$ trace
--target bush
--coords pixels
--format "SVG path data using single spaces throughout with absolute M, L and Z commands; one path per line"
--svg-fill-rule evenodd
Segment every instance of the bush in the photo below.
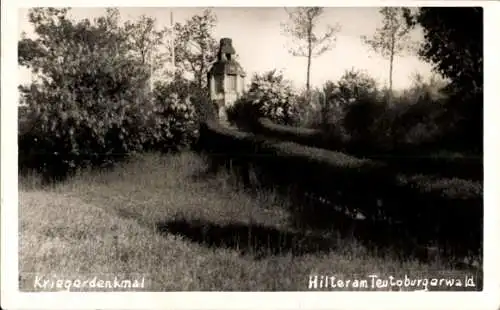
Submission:
M 412 83 L 410 87 L 402 92 L 402 96 L 401 97 L 406 99 L 410 103 L 414 103 L 423 97 L 427 98 L 431 101 L 442 101 L 447 98 L 447 94 L 445 90 L 449 84 L 445 79 L 436 74 L 432 75 L 426 79 L 419 73 L 414 73 L 412 77 Z
M 378 100 L 379 94 L 376 81 L 365 72 L 360 70 L 353 69 L 345 71 L 337 82 L 328 81 L 323 85 L 322 89 L 313 89 L 310 94 L 311 102 L 305 103 L 306 108 L 307 120 L 306 122 L 308 127 L 325 129 L 330 127 L 340 121 L 351 104 L 363 98 L 370 98 L 373 100 Z M 307 93 L 303 93 L 299 97 L 301 101 L 307 101 Z
M 124 58 L 113 59 L 111 64 L 104 50 L 99 53 L 92 53 L 66 64 L 66 70 L 75 72 L 71 75 L 65 72 L 65 83 L 48 83 L 40 84 L 34 83 L 28 88 L 21 88 L 27 107 L 27 118 L 20 125 L 20 156 L 30 153 L 36 155 L 30 158 L 30 165 L 41 169 L 46 173 L 51 172 L 60 177 L 80 166 L 100 165 L 114 161 L 131 153 L 141 150 L 145 137 L 141 129 L 145 126 L 150 110 L 148 101 L 142 89 L 136 86 L 143 84 L 147 77 L 146 71 L 132 60 Z
M 311 102 L 302 114 L 304 119 L 302 122 L 305 126 L 310 128 L 321 129 L 324 135 L 324 140 L 329 140 L 333 143 L 329 148 L 339 149 L 341 145 L 347 142 L 353 133 L 347 128 L 342 124 L 349 109 L 357 109 L 350 106 L 356 102 L 366 100 L 378 101 L 380 96 L 377 87 L 376 81 L 365 72 L 353 69 L 347 70 L 337 82 L 328 81 L 323 85 L 322 89 L 316 89 L 311 92 Z M 299 97 L 302 101 L 306 101 L 307 93 Z
M 481 248 L 484 212 L 483 195 L 483 186 L 482 182 L 452 178 L 432 177 L 420 175 L 415 175 L 411 177 L 398 177 L 398 185 L 394 191 L 394 196 L 387 196 L 386 205 L 389 212 L 401 218 L 408 224 L 409 228 L 424 237 L 437 239 L 442 243 L 454 245 L 453 252 L 463 255 L 470 251 L 476 251 Z M 406 204 L 401 204 L 402 199 Z M 395 199 L 396 195 L 401 197 Z
M 189 144 L 193 136 L 194 113 L 191 103 L 181 101 L 162 85 L 157 86 L 154 95 L 148 91 L 149 69 L 142 60 L 130 53 L 128 32 L 119 27 L 116 12 L 110 9 L 105 17 L 99 17 L 93 25 L 89 20 L 74 22 L 67 18 L 65 9 L 32 9 L 30 13 L 30 20 L 34 25 L 35 31 L 43 40 L 22 39 L 19 43 L 19 63 L 32 68 L 38 79 L 30 85 L 20 87 L 21 101 L 27 106 L 22 109 L 19 121 L 19 167 L 39 169 L 48 179 L 61 179 L 81 168 L 89 166 L 99 167 L 112 164 L 146 148 L 174 149 Z
M 315 88 L 310 90 L 309 95 L 305 89 L 297 96 L 298 107 L 300 118 L 300 126 L 315 129 L 322 129 L 329 125 L 334 124 L 339 120 L 341 115 L 340 110 L 333 99 L 327 100 L 327 97 L 331 90 L 330 88 L 333 83 L 331 82 L 327 82 L 322 89 Z
M 342 108 L 347 107 L 351 104 L 363 98 L 377 98 L 379 97 L 376 80 L 370 76 L 366 72 L 352 68 L 351 70 L 347 70 L 341 77 L 337 83 L 327 82 L 324 86 L 324 90 L 326 98 L 326 101 L 338 107 Z
M 298 110 L 296 97 L 289 82 L 285 81 L 282 74 L 277 74 L 275 70 L 261 75 L 254 75 L 250 89 L 245 94 L 236 101 L 234 105 L 228 108 L 228 119 L 230 123 L 235 124 L 243 129 L 250 129 L 256 120 L 262 117 L 269 118 L 275 123 L 287 125 L 298 123 Z
M 172 78 L 172 80 L 167 82 L 163 81 L 158 81 L 155 83 L 153 93 L 158 100 L 160 96 L 163 100 L 168 97 L 169 94 L 177 94 L 179 100 L 183 101 L 192 95 L 194 91 L 194 85 L 193 81 L 191 81 L 183 77 L 180 72 L 175 72 Z
M 131 98 L 113 101 L 109 98 L 102 98 L 95 102 L 87 101 L 87 105 L 67 101 L 38 91 L 37 87 L 32 87 L 27 99 L 30 104 L 26 109 L 27 116 L 20 120 L 19 141 L 20 165 L 40 169 L 46 173 L 63 175 L 80 167 L 93 166 L 100 166 L 120 160 L 133 153 L 148 150 L 174 151 L 189 147 L 196 140 L 198 132 L 197 116 L 193 105 L 188 97 L 181 101 L 175 93 L 170 93 L 168 89 L 158 85 L 152 96 Z M 43 96 L 49 96 L 44 101 Z
M 386 149 L 390 148 L 390 139 L 387 139 L 387 135 L 391 133 L 385 129 L 390 128 L 390 123 L 391 119 L 386 115 L 387 107 L 384 101 L 380 101 L 367 96 L 358 99 L 357 101 L 350 104 L 346 109 L 342 124 L 348 136 L 348 140 L 349 150 L 357 154 L 370 153 L 378 149 Z
M 445 105 L 446 113 L 443 118 L 443 122 L 448 124 L 448 131 L 442 142 L 449 149 L 456 151 L 478 154 L 483 154 L 483 120 L 484 98 L 482 92 L 473 94 L 464 94 L 459 92 L 457 93 L 452 93 Z
M 448 108 L 450 104 L 445 101 L 432 99 L 429 95 L 417 97 L 416 102 L 409 102 L 408 98 L 395 98 L 391 106 L 386 105 L 383 101 L 376 101 L 366 98 L 353 104 L 347 109 L 342 128 L 348 134 L 348 138 L 344 140 L 345 150 L 354 155 L 384 161 L 392 171 L 404 173 L 422 173 L 438 175 L 445 177 L 458 177 L 478 180 L 482 180 L 483 170 L 482 156 L 477 154 L 470 154 L 466 156 L 460 156 L 450 155 L 450 151 L 464 151 L 459 149 L 454 149 L 453 144 L 458 143 L 457 126 Z M 462 133 L 461 140 L 465 139 L 466 135 Z
M 323 136 L 319 130 L 274 124 L 271 120 L 263 118 L 258 119 L 255 127 L 254 132 L 255 133 L 264 135 L 269 138 L 276 139 L 284 141 L 289 141 L 305 145 L 319 147 L 325 147 L 325 141 L 323 141 Z
M 298 98 L 301 103 L 302 127 L 321 129 L 324 136 L 323 141 L 333 141 L 326 148 L 340 150 L 344 149 L 353 152 L 357 155 L 366 156 L 391 152 L 410 152 L 424 148 L 429 151 L 442 147 L 444 142 L 449 145 L 454 144 L 445 140 L 446 136 L 459 131 L 460 126 L 454 126 L 454 119 L 460 118 L 452 113 L 447 113 L 448 107 L 445 103 L 449 98 L 444 89 L 448 82 L 436 76 L 431 76 L 427 81 L 419 74 L 414 75 L 413 85 L 399 96 L 394 96 L 390 105 L 386 102 L 385 97 L 377 88 L 377 84 L 373 78 L 363 71 L 352 69 L 345 72 L 339 81 L 335 82 L 327 81 L 321 90 L 317 89 L 313 90 L 310 95 L 311 101 L 307 102 L 307 94 L 301 94 Z
M 446 108 L 443 96 L 437 94 L 421 85 L 415 85 L 401 96 L 393 98 L 390 105 L 382 98 L 371 95 L 364 96 L 346 108 L 342 124 L 345 131 L 349 137 L 349 148 L 353 151 L 370 153 L 365 155 L 392 153 L 409 153 L 425 149 L 429 151 L 437 147 L 444 136 L 449 130 L 449 123 L 444 118 Z
M 194 105 L 189 96 L 182 96 L 175 92 L 172 92 L 172 88 L 167 85 L 157 84 L 153 94 L 154 96 L 154 112 L 146 129 L 149 133 L 150 140 L 147 148 L 165 151 L 180 150 L 190 147 L 196 141 L 198 133 L 198 116 Z
M 415 95 L 402 97 L 395 97 L 389 106 L 382 98 L 372 95 L 363 97 L 348 105 L 343 112 L 343 117 L 337 123 L 317 124 L 317 128 L 322 129 L 320 134 L 309 128 L 299 128 L 275 124 L 268 120 L 259 119 L 252 132 L 262 134 L 269 138 L 295 142 L 304 145 L 351 153 L 356 156 L 382 160 L 388 164 L 388 168 L 395 173 L 401 172 L 407 174 L 422 173 L 439 175 L 443 177 L 456 177 L 482 180 L 482 159 L 477 156 L 468 156 L 464 158 L 451 158 L 447 155 L 440 155 L 445 149 L 452 150 L 453 143 L 449 142 L 459 127 L 455 125 L 456 121 L 451 118 L 448 108 L 452 104 L 447 102 L 447 98 L 426 90 L 422 83 L 407 91 Z M 313 96 L 312 107 L 318 106 L 321 102 L 321 96 L 325 93 L 314 90 Z M 319 117 L 322 107 L 314 109 L 310 108 L 309 113 L 316 112 Z

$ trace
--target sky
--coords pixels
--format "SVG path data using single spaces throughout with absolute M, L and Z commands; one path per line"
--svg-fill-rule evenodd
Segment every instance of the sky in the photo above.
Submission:
M 234 47 L 239 57 L 239 62 L 247 73 L 247 84 L 251 75 L 275 69 L 282 71 L 285 77 L 293 82 L 296 87 L 305 87 L 307 58 L 303 57 L 295 57 L 289 54 L 290 40 L 282 34 L 281 24 L 287 21 L 288 16 L 284 8 L 278 7 L 214 7 L 212 9 L 218 20 L 213 35 L 217 40 L 223 37 L 232 38 Z M 361 42 L 360 36 L 365 35 L 370 36 L 381 26 L 382 18 L 376 7 L 330 7 L 325 9 L 317 29 L 320 33 L 325 30 L 327 25 L 340 24 L 341 30 L 337 34 L 336 44 L 331 50 L 312 60 L 311 73 L 311 85 L 319 87 L 327 80 L 337 81 L 345 71 L 353 68 L 363 70 L 372 76 L 383 86 L 388 85 L 389 62 L 378 55 Z M 182 22 L 203 11 L 204 7 L 172 7 L 125 7 L 119 9 L 122 20 L 135 19 L 144 14 L 156 18 L 158 27 L 170 26 L 170 11 L 173 12 L 174 22 Z M 414 55 L 405 55 L 394 59 L 393 84 L 394 89 L 403 89 L 411 85 L 412 75 L 417 72 L 425 76 L 431 75 L 431 66 Z M 106 8 L 85 8 L 79 7 L 71 9 L 70 14 L 74 19 L 93 18 L 104 14 Z M 28 9 L 19 9 L 18 33 L 26 32 L 29 36 L 34 33 L 27 17 Z M 31 78 L 28 70 L 20 68 L 20 83 L 29 82 Z M 417 41 L 422 39 L 422 32 L 417 28 L 412 34 L 412 38 Z

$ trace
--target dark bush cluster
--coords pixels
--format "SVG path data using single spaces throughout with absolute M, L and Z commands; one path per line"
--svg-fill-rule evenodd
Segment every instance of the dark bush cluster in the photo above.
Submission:
M 109 97 L 104 95 L 96 100 L 91 99 L 84 101 L 76 96 L 70 100 L 68 94 L 59 93 L 57 97 L 40 91 L 33 85 L 27 97 L 28 106 L 23 108 L 25 116 L 19 121 L 19 151 L 20 167 L 36 169 L 48 176 L 62 178 L 82 167 L 102 167 L 123 159 L 132 154 L 148 150 L 173 151 L 188 147 L 196 140 L 198 129 L 196 114 L 193 105 L 188 98 L 181 100 L 177 94 L 168 92 L 159 85 L 152 94 L 142 97 L 138 94 L 135 98 Z
M 105 51 L 101 54 L 93 53 L 67 64 L 60 77 L 65 83 L 45 80 L 43 84 L 34 82 L 30 87 L 20 87 L 26 106 L 26 116 L 19 124 L 19 142 L 20 162 L 32 168 L 38 168 L 46 172 L 50 171 L 59 176 L 80 166 L 93 165 L 101 165 L 140 150 L 146 137 L 142 131 L 152 109 L 151 103 L 138 85 L 143 85 L 148 75 L 143 69 L 131 60 L 117 59 L 114 65 L 104 57 Z
M 326 81 L 322 89 L 313 90 L 309 96 L 305 93 L 298 96 L 299 108 L 301 126 L 321 130 L 326 140 L 331 140 L 331 145 L 326 148 L 351 152 L 358 156 L 366 156 L 402 153 L 408 154 L 417 152 L 426 154 L 445 150 L 456 152 L 480 152 L 482 143 L 480 136 L 482 131 L 482 99 L 476 94 L 464 96 L 461 92 L 450 91 L 448 82 L 433 75 L 426 81 L 421 75 L 415 74 L 413 85 L 403 92 L 394 92 L 389 104 L 387 98 L 387 90 L 379 89 L 374 79 L 364 72 L 352 69 L 347 71 L 337 82 Z
M 259 118 L 256 122 L 254 129 L 254 132 L 258 134 L 265 135 L 266 137 L 275 138 L 281 140 L 290 141 L 305 145 L 318 146 L 324 144 L 322 132 L 319 130 L 299 127 L 280 125 L 273 123 L 270 119 L 264 118 Z
M 151 93 L 149 86 L 151 77 L 149 65 L 142 58 L 131 52 L 131 32 L 119 26 L 115 10 L 109 10 L 106 16 L 97 18 L 92 24 L 89 20 L 74 22 L 66 17 L 67 9 L 34 9 L 30 11 L 30 20 L 40 38 L 36 40 L 25 38 L 19 41 L 19 63 L 32 69 L 36 77 L 30 85 L 20 86 L 21 102 L 25 105 L 20 109 L 19 128 L 19 168 L 37 169 L 49 179 L 65 177 L 83 167 L 102 167 L 123 159 L 134 153 L 146 150 L 175 150 L 190 145 L 196 137 L 197 131 L 195 110 L 181 85 L 189 84 L 177 79 L 167 84 L 158 83 Z

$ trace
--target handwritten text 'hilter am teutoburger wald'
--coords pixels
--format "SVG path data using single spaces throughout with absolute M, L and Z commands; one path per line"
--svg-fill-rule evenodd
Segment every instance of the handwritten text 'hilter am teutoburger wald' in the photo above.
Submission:
M 442 288 L 448 287 L 465 288 L 476 287 L 473 276 L 451 277 L 426 277 L 416 278 L 405 275 L 404 277 L 395 277 L 393 276 L 383 277 L 373 274 L 368 275 L 364 278 L 342 279 L 332 275 L 310 275 L 308 281 L 308 289 L 312 290 L 317 289 L 330 289 L 347 290 L 351 289 L 358 290 L 406 290 L 427 290 L 431 287 Z
M 46 290 L 51 291 L 56 290 L 77 291 L 84 290 L 112 290 L 135 289 L 145 289 L 145 277 L 139 277 L 134 279 L 115 276 L 97 277 L 99 276 L 75 278 L 70 279 L 56 276 L 48 277 L 36 275 L 33 280 L 34 290 Z

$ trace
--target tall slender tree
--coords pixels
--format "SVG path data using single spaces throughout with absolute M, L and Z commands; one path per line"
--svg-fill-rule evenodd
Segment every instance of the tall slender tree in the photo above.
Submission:
M 284 34 L 292 38 L 294 45 L 289 51 L 293 56 L 303 57 L 307 57 L 306 89 L 309 99 L 310 89 L 310 75 L 312 58 L 318 57 L 335 46 L 336 39 L 336 35 L 341 29 L 340 25 L 336 24 L 335 26 L 327 25 L 327 31 L 322 34 L 318 34 L 315 28 L 318 26 L 320 18 L 324 12 L 324 9 L 320 7 L 300 7 L 292 10 L 284 9 L 287 11 L 289 18 L 288 22 L 282 24 L 282 29 Z
M 396 56 L 400 55 L 413 50 L 414 44 L 411 40 L 409 27 L 404 16 L 404 9 L 396 7 L 382 7 L 379 11 L 383 18 L 382 23 L 382 27 L 378 27 L 372 37 L 361 36 L 362 41 L 383 57 L 389 60 L 389 77 L 388 100 L 391 101 L 392 97 L 394 60 Z

